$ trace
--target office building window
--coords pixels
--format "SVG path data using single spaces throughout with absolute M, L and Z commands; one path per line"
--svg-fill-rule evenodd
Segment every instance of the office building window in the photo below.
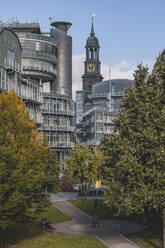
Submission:
M 14 63 L 14 52 L 10 50 L 8 50 L 8 59 L 7 57 L 8 66 L 9 66 L 13 67 Z
M 40 51 L 40 42 L 36 42 L 36 51 Z

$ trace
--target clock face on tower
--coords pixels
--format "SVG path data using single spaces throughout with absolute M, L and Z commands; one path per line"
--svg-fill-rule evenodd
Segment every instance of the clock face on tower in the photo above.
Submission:
M 91 63 L 87 65 L 87 71 L 90 72 L 94 72 L 96 67 L 94 66 L 96 65 Z

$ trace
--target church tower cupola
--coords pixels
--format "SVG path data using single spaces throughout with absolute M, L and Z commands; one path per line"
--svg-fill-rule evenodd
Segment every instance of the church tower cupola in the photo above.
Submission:
M 85 49 L 86 47 L 86 61 L 84 62 L 85 66 L 85 69 L 83 77 L 82 75 L 83 83 L 83 90 L 91 91 L 92 87 L 92 85 L 103 80 L 103 78 L 100 73 L 100 64 L 101 64 L 99 60 L 99 48 L 100 48 L 98 40 L 96 36 L 95 36 L 93 20 L 93 15 L 92 17 L 91 30 L 90 35 L 87 39 Z

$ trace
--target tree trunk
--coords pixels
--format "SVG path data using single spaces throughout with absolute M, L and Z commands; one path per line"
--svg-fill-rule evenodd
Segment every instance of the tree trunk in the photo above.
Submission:
M 165 208 L 163 211 L 163 247 L 165 248 Z
M 6 230 L 2 230 L 1 228 L 0 233 L 2 237 L 1 236 L 2 241 L 0 241 L 0 247 L 4 248 L 8 247 L 5 245 L 7 245 L 6 238 Z

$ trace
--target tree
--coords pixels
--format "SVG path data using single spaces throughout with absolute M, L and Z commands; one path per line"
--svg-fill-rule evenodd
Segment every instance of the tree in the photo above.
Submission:
M 14 223 L 27 221 L 35 219 L 38 214 L 47 206 L 48 202 L 47 196 L 42 193 L 46 182 L 48 188 L 55 189 L 58 184 L 58 171 L 59 171 L 55 154 L 51 152 L 45 141 L 42 141 L 39 134 L 35 128 L 35 124 L 26 110 L 23 101 L 17 97 L 14 91 L 12 91 L 8 94 L 2 92 L 0 96 L 0 230 L 4 230 Z
M 128 214 L 135 213 L 140 213 L 154 209 L 161 212 L 164 220 L 164 248 L 165 246 L 165 49 L 157 60 L 151 74 L 150 75 L 147 68 L 141 65 L 140 65 L 135 73 L 134 83 L 132 88 L 127 89 L 127 95 L 123 100 L 123 105 L 124 109 L 115 121 L 115 133 L 103 139 L 100 146 L 105 156 L 105 164 L 104 171 L 106 179 L 107 190 L 106 197 L 106 202 L 117 214 L 121 213 Z
M 96 180 L 98 180 L 100 176 L 99 171 L 99 167 L 100 169 L 103 159 L 103 157 L 101 151 L 95 147 L 93 148 L 90 147 L 90 144 L 81 145 L 77 142 L 75 146 L 75 150 L 71 152 L 71 156 L 66 160 L 66 168 L 65 173 L 74 184 L 78 184 L 81 185 L 81 192 L 85 197 L 86 199 L 89 190 L 91 186 L 95 184 Z

